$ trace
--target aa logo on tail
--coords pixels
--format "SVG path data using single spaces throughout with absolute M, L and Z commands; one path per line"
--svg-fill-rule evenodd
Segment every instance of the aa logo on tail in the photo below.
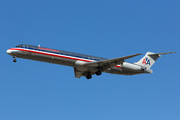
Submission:
M 150 60 L 148 58 L 144 58 L 142 64 L 149 65 L 150 65 Z

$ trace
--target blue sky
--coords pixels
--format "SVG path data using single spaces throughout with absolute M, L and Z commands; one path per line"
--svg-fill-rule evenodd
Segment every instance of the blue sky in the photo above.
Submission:
M 63 1 L 55 0 L 51 1 L 41 0 L 31 0 L 27 1 L 19 0 L 4 0 L 0 2 L 0 26 L 1 54 L 0 99 L 0 119 L 3 120 L 58 120 L 122 120 L 160 120 L 180 120 L 180 81 L 179 68 L 180 54 L 179 56 L 180 32 L 180 7 L 179 9 L 180 2 L 177 0 L 149 0 L 145 1 L 141 0 L 116 0 L 107 1 L 105 0 L 87 0 L 83 1 L 79 0 L 74 1 L 70 0 Z M 7 54 L 6 50 L 19 44 L 25 44 L 40 45 L 46 47 L 86 54 L 108 58 L 114 58 L 139 53 L 145 54 L 148 51 L 159 53 L 162 52 L 176 51 L 177 53 L 169 55 L 165 55 L 158 59 L 152 68 L 154 73 L 141 75 L 129 76 L 113 75 L 105 73 L 101 76 L 94 76 L 90 81 L 83 77 L 79 79 L 74 77 L 73 68 L 64 66 L 22 59 L 17 59 L 17 63 L 12 62 L 12 57 Z M 134 62 L 139 60 L 144 55 L 126 60 L 129 62 Z

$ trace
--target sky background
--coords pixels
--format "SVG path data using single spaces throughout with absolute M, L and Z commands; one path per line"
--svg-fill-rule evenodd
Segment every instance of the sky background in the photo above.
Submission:
M 1 56 L 0 83 L 0 120 L 180 120 L 180 74 L 179 65 L 180 57 L 179 53 L 180 37 L 180 0 L 174 0 L 108 0 L 53 0 L 49 1 L 45 0 L 0 0 L 0 37 L 1 45 L 0 52 Z M 40 45 L 46 47 L 85 54 L 109 58 L 114 58 L 139 53 L 144 54 L 127 60 L 129 62 L 137 62 L 148 51 L 157 53 L 175 51 L 178 53 L 167 55 L 162 55 L 152 67 L 154 73 L 131 76 L 113 75 L 104 73 L 100 76 L 93 75 L 91 81 L 83 77 L 79 79 L 74 77 L 74 73 L 73 68 L 65 66 L 58 65 L 23 59 L 17 59 L 17 63 L 13 63 L 13 58 L 6 53 L 6 50 L 19 44 L 23 44 Z

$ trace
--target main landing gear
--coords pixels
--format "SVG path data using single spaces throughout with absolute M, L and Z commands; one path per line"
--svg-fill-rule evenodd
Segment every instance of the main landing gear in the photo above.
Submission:
M 102 74 L 102 73 L 99 69 L 95 74 L 98 76 Z M 91 79 L 92 77 L 93 76 L 89 73 L 86 77 L 87 79 Z
M 14 60 L 13 58 L 13 62 L 17 62 L 16 58 L 17 57 L 13 56 Z
M 87 79 L 91 79 L 92 77 L 91 73 L 90 75 L 89 73 L 86 77 Z
M 96 73 L 97 76 L 101 75 L 102 73 L 99 69 Z

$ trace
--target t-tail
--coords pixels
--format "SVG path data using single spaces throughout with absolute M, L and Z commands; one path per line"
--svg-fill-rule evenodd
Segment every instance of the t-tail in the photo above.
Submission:
M 161 53 L 157 53 L 147 52 L 144 57 L 134 64 L 136 64 L 142 66 L 143 69 L 150 69 L 155 62 L 160 56 L 161 58 L 161 55 L 169 54 L 174 53 L 176 52 L 171 52 Z

